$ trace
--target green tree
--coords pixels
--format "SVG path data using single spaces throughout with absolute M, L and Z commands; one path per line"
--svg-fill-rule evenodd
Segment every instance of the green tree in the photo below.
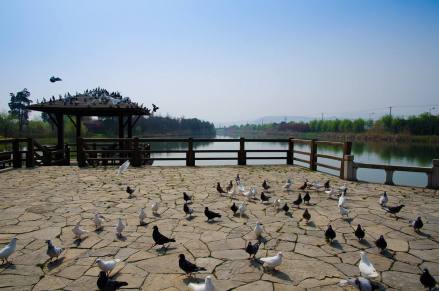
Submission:
M 10 108 L 10 109 L 9 113 L 13 116 L 18 119 L 19 127 L 19 132 L 21 133 L 24 125 L 28 124 L 29 118 L 29 111 L 27 107 L 32 101 L 28 98 L 30 97 L 30 93 L 26 88 L 21 91 L 17 92 L 16 94 L 12 93 L 10 93 L 10 101 L 8 104 Z

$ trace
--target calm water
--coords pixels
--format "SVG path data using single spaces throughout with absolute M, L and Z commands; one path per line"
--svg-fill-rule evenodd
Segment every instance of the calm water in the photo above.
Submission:
M 418 144 L 393 144 L 381 142 L 377 143 L 368 143 L 354 142 L 352 152 L 355 161 L 367 163 L 432 167 L 432 159 L 439 158 L 439 145 L 427 144 L 422 145 Z M 427 174 L 421 173 L 394 172 L 394 182 L 401 185 L 424 186 L 427 184 Z M 265 156 L 276 157 L 281 157 L 275 160 L 247 160 L 247 165 L 266 164 L 285 164 L 286 153 L 248 153 L 247 157 Z M 358 179 L 360 180 L 383 183 L 385 179 L 385 172 L 382 170 L 364 169 L 359 169 L 357 173 Z M 239 143 L 227 143 L 215 142 L 213 143 L 195 143 L 194 148 L 200 150 L 217 150 L 222 149 L 239 150 Z M 287 149 L 287 143 L 251 142 L 253 143 L 246 143 L 246 149 Z M 153 143 L 151 149 L 179 149 L 186 150 L 186 144 L 172 143 Z M 320 153 L 341 156 L 341 149 L 337 147 L 325 146 L 319 146 L 318 151 Z M 226 161 L 217 160 L 213 161 L 196 161 L 196 165 L 236 165 L 237 161 Z M 237 157 L 236 153 L 197 153 L 195 157 Z M 185 165 L 185 161 L 156 161 L 153 165 Z M 153 154 L 152 157 L 185 157 L 185 154 Z M 332 165 L 339 166 L 341 162 L 319 158 L 319 162 Z M 339 173 L 328 169 L 319 167 L 318 170 L 339 176 Z M 295 145 L 295 149 L 309 151 L 307 146 Z M 308 159 L 308 157 L 296 154 L 297 158 Z M 306 164 L 294 161 L 296 164 L 306 166 Z M 218 136 L 216 138 L 228 138 L 230 137 Z

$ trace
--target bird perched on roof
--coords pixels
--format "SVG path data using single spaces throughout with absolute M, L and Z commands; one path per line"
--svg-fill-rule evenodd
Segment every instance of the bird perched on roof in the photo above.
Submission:
M 77 222 L 77 223 L 72 230 L 72 231 L 76 238 L 81 239 L 83 235 L 84 235 L 88 232 L 84 230 L 80 227 L 80 222 Z
M 286 191 L 290 191 L 292 186 L 293 185 L 292 180 L 291 178 L 288 178 L 286 183 L 283 185 L 283 189 Z
M 114 291 L 119 289 L 124 286 L 128 286 L 128 282 L 118 281 L 110 279 L 105 271 L 100 271 L 97 282 L 97 286 L 99 290 L 104 291 Z
M 163 248 L 164 246 L 164 245 L 172 242 L 176 242 L 175 239 L 169 238 L 165 236 L 160 233 L 157 226 L 153 226 L 153 230 L 152 237 L 155 243 L 154 243 L 153 247 L 157 245 L 162 245 Z
M 159 210 L 160 203 L 158 202 L 153 202 L 151 205 L 152 212 L 153 214 L 157 214 L 158 208 Z
M 235 215 L 238 210 L 238 208 L 235 203 L 235 201 L 230 208 L 233 212 L 234 214 Z
M 226 187 L 226 192 L 230 192 L 231 191 L 233 187 L 233 183 L 231 179 L 229 183 Z
M 183 198 L 185 202 L 189 204 L 190 203 L 192 203 L 192 196 L 186 192 L 183 192 Z
M 103 225 L 104 217 L 102 215 L 97 212 L 96 212 L 94 216 L 93 221 L 95 225 L 95 230 L 99 230 L 103 228 L 102 223 Z
M 260 243 L 258 242 L 254 244 L 253 244 L 249 241 L 247 246 L 245 250 L 249 255 L 249 259 L 253 256 L 254 259 L 257 253 L 259 249 Z
M 135 189 L 134 189 L 129 186 L 127 186 L 126 191 L 127 192 L 129 196 L 127 197 L 130 199 L 134 197 L 133 194 L 135 191 Z
M 432 290 L 436 285 L 436 281 L 433 276 L 429 273 L 429 270 L 425 268 L 420 276 L 420 281 L 422 285 L 430 290 Z
M 363 238 L 364 240 L 365 235 L 365 231 L 360 224 L 358 224 L 356 229 L 354 233 L 357 238 L 361 241 Z
M 125 226 L 122 221 L 122 218 L 118 218 L 118 222 L 117 222 L 115 230 L 117 238 L 118 237 L 122 237 L 122 233 L 125 228 Z
M 340 280 L 339 285 L 339 286 L 343 287 L 349 285 L 350 285 L 361 291 L 368 291 L 379 290 L 380 288 L 379 284 L 378 284 L 367 279 L 362 277 L 357 277 L 359 278 L 350 278 L 346 280 Z
M 303 200 L 301 194 L 299 193 L 298 197 L 294 202 L 293 200 L 293 204 L 299 208 L 300 208 L 300 204 L 301 204 Z
M 385 190 L 384 193 L 380 196 L 379 203 L 382 206 L 386 206 L 388 202 L 388 196 Z
M 306 208 L 302 216 L 302 217 L 306 222 L 307 224 L 311 218 L 311 214 L 309 212 L 307 208 Z
M 282 252 L 278 252 L 276 256 L 260 258 L 260 260 L 263 264 L 263 267 L 269 269 L 274 270 L 274 269 L 282 264 L 282 260 L 283 256 Z
M 414 221 L 410 221 L 410 224 L 413 228 L 415 232 L 417 232 L 422 228 L 424 224 L 420 216 L 418 216 Z
M 265 192 L 261 192 L 260 198 L 262 203 L 267 202 L 268 202 L 271 197 L 266 195 L 265 196 Z
M 206 276 L 205 281 L 204 283 L 190 283 L 188 286 L 194 291 L 215 291 L 215 287 L 212 281 L 212 277 L 209 275 L 210 276 Z
M 11 263 L 8 260 L 9 256 L 10 256 L 16 251 L 16 247 L 17 237 L 16 239 L 15 237 L 11 239 L 10 243 L 3 247 L 0 251 L 0 259 L 2 260 L 2 264 L 6 261 L 7 263 Z
M 373 278 L 378 277 L 378 273 L 371 262 L 369 260 L 367 255 L 364 251 L 360 251 L 360 261 L 358 266 L 360 271 L 360 274 L 366 277 Z
M 145 224 L 144 220 L 145 220 L 147 216 L 145 212 L 145 210 L 142 206 L 142 208 L 140 208 L 139 213 L 139 223 L 140 225 L 144 225 Z
M 403 207 L 405 207 L 405 205 L 404 204 L 400 204 L 402 205 L 392 207 L 388 206 L 390 207 L 383 207 L 384 210 L 389 213 L 395 215 L 393 216 L 397 217 L 396 214 L 400 212 Z
M 183 209 L 185 213 L 185 215 L 189 215 L 191 218 L 193 211 L 193 209 L 189 207 L 187 203 L 185 201 L 183 208 Z
M 192 273 L 201 271 L 205 271 L 207 270 L 203 267 L 200 267 L 191 262 L 186 259 L 184 254 L 180 254 L 179 257 L 179 266 L 187 275 L 191 276 Z
M 242 218 L 242 217 L 245 213 L 246 209 L 246 205 L 245 202 L 243 202 L 239 205 L 238 209 L 239 215 L 240 213 L 240 218 Z
M 51 83 L 54 83 L 58 81 L 62 81 L 62 79 L 58 77 L 52 76 L 53 77 L 49 77 L 51 78 L 49 79 Z
M 215 218 L 221 218 L 221 215 L 220 214 L 213 211 L 211 211 L 207 208 L 209 207 L 205 207 L 204 213 L 207 218 L 207 221 L 210 221 L 214 219 Z
M 106 260 L 105 260 L 98 258 L 96 261 L 96 263 L 100 269 L 108 274 L 112 271 L 121 260 L 120 259 Z
M 264 230 L 262 225 L 264 225 L 258 221 L 257 220 L 254 230 L 254 234 L 255 232 L 256 237 L 261 237 L 262 233 Z
M 154 104 L 152 104 L 153 108 L 152 111 L 155 112 L 160 108 Z
M 324 234 L 325 234 L 325 237 L 326 241 L 331 242 L 332 244 L 332 242 L 335 238 L 336 237 L 336 233 L 333 229 L 331 225 L 328 225 L 328 226 Z
M 221 187 L 220 182 L 217 182 L 217 184 L 216 188 L 218 192 L 218 193 L 223 194 L 228 193 Z
M 306 191 L 304 196 L 303 199 L 304 203 L 308 205 L 309 205 L 309 204 L 311 197 L 308 191 Z
M 266 191 L 270 189 L 271 187 L 265 179 L 262 184 L 263 189 Z
M 381 253 L 387 248 L 387 244 L 386 240 L 385 240 L 383 235 L 379 235 L 381 236 L 375 241 L 375 245 L 380 249 L 380 253 Z
M 52 261 L 53 257 L 54 258 L 58 259 L 59 255 L 65 250 L 63 248 L 54 246 L 51 240 L 46 240 L 46 242 L 48 246 L 46 254 L 49 256 L 51 261 Z

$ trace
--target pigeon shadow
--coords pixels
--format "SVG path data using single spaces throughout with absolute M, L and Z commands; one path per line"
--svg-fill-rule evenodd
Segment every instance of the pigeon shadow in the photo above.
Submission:
M 247 214 L 243 213 L 245 214 L 242 214 L 242 216 L 237 215 L 241 218 L 249 219 L 247 218 L 249 218 Z
M 127 239 L 127 237 L 122 234 L 118 235 L 116 235 L 117 239 L 120 241 L 126 241 Z
M 86 238 L 82 239 L 80 238 L 78 238 L 74 240 L 73 243 L 76 247 L 79 247 L 81 244 Z
M 143 226 L 145 227 L 149 224 L 146 222 L 142 222 L 137 226 Z
M 153 216 L 157 217 L 161 217 L 162 216 L 158 213 L 153 213 Z
M 47 267 L 49 271 L 54 269 L 61 265 L 64 261 L 65 258 L 63 257 L 61 258 L 59 258 L 53 261 L 48 262 Z
M 156 252 L 160 255 L 164 255 L 166 254 L 168 250 L 174 250 L 178 248 L 174 247 L 170 247 L 172 246 L 166 247 L 163 246 L 163 247 L 156 249 Z
M 288 211 L 289 212 L 285 212 L 285 215 L 289 217 L 289 218 L 293 218 L 293 216 L 292 212 Z
M 432 238 L 433 237 L 429 234 L 419 230 L 420 231 L 416 231 L 417 234 L 424 237 L 428 238 Z
M 265 237 L 259 236 L 257 239 L 260 244 L 264 244 L 264 247 L 268 241 Z
M 187 219 L 185 220 L 190 221 L 197 217 L 198 216 L 192 215 L 185 218 Z
M 353 220 L 353 218 L 349 217 L 345 218 L 347 217 L 343 218 L 343 220 L 347 222 L 349 224 L 351 224 Z
M 360 244 L 365 246 L 369 248 L 373 246 L 365 239 L 362 239 L 360 240 L 359 241 Z
M 292 281 L 289 275 L 288 274 L 283 272 L 279 270 L 274 269 L 274 270 L 269 271 L 269 272 L 272 276 L 277 278 L 283 281 L 287 281 L 290 282 Z
M 97 234 L 99 234 L 103 232 L 103 227 L 97 229 L 96 228 L 94 232 Z
M 218 220 L 211 219 L 213 220 L 207 220 L 206 222 L 210 224 L 213 224 L 221 222 Z
M 262 263 L 259 259 L 255 258 L 250 258 L 249 263 L 249 265 L 259 270 L 262 268 Z
M 0 265 L 0 269 L 8 269 L 15 270 L 16 268 L 15 264 L 14 264 L 11 262 L 6 262 L 1 264 Z
M 386 249 L 382 251 L 381 250 L 380 254 L 387 258 L 392 259 L 394 259 L 394 255 L 388 250 Z
M 331 243 L 330 241 L 330 245 L 336 249 L 340 250 L 344 250 L 343 249 L 342 243 L 341 245 L 339 241 L 334 239 Z
M 306 224 L 306 225 L 310 227 L 316 227 L 315 223 L 313 221 L 309 221 L 304 223 Z

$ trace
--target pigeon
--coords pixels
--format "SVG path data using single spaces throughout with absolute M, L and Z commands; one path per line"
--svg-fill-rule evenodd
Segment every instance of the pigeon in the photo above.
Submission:
M 248 242 L 248 244 L 245 250 L 249 255 L 249 259 L 250 258 L 253 256 L 254 259 L 257 253 L 259 249 L 260 243 L 258 242 L 254 244 L 253 244 L 250 242 Z
M 378 274 L 371 262 L 369 260 L 366 253 L 363 251 L 361 251 L 360 254 L 360 261 L 358 266 L 360 271 L 360 273 L 361 275 L 369 278 L 373 278 L 378 277 Z
M 130 200 L 133 196 L 134 191 L 135 193 L 135 189 L 133 189 L 129 186 L 127 186 L 126 191 L 129 195 L 128 197 Z
M 400 204 L 402 205 L 391 207 L 384 207 L 384 210 L 389 213 L 394 215 L 396 218 L 396 214 L 400 212 L 403 207 L 405 207 L 405 205 L 404 204 Z
M 305 184 L 303 184 L 297 189 L 301 190 L 305 190 L 308 184 L 308 180 L 306 179 L 304 183 Z
M 191 275 L 192 273 L 201 271 L 205 271 L 207 270 L 203 267 L 199 267 L 186 259 L 184 254 L 180 254 L 179 257 L 179 266 L 187 275 Z
M 360 226 L 362 225 L 358 224 L 356 229 L 354 233 L 357 238 L 361 241 L 363 238 L 364 240 L 365 234 L 365 230 Z
M 192 199 L 191 194 L 190 196 L 187 192 L 183 192 L 183 198 L 186 203 L 192 203 Z
M 207 218 L 207 221 L 210 221 L 217 217 L 217 218 L 221 218 L 221 215 L 220 214 L 209 210 L 208 207 L 205 207 L 204 213 Z
M 414 231 L 418 232 L 423 226 L 424 225 L 422 220 L 420 216 L 418 216 L 414 221 L 410 221 L 411 226 L 413 227 Z
M 300 204 L 304 201 L 303 200 L 300 193 L 299 193 L 298 197 L 294 202 L 293 200 L 293 204 L 299 208 L 300 208 Z
M 433 276 L 429 273 L 428 269 L 425 268 L 420 276 L 420 281 L 422 285 L 430 290 L 432 290 L 436 285 L 436 281 Z
M 340 192 L 346 192 L 347 190 L 347 186 L 345 182 L 341 187 L 339 187 Z
M 289 210 L 289 206 L 287 204 L 286 202 L 282 208 L 282 209 L 286 214 Z
M 52 76 L 53 77 L 49 77 L 51 78 L 49 79 L 51 83 L 54 83 L 58 81 L 62 81 L 62 79 L 58 77 Z
M 143 225 L 144 223 L 145 218 L 147 217 L 145 211 L 146 210 L 142 207 L 141 209 L 140 207 L 139 214 L 139 221 L 140 225 Z
M 227 192 L 230 196 L 231 198 L 235 197 L 238 193 L 237 187 L 236 186 L 232 186 L 232 189 L 231 190 Z
M 283 185 L 283 189 L 286 191 L 292 190 L 291 189 L 291 187 L 293 183 L 292 182 L 291 178 L 288 178 L 286 183 Z
M 46 242 L 48 246 L 47 252 L 46 253 L 50 258 L 51 261 L 53 258 L 57 258 L 57 260 L 59 256 L 64 250 L 63 248 L 57 247 L 53 245 L 51 240 L 47 240 Z
M 349 211 L 348 209 L 343 207 L 342 205 L 340 208 L 339 206 L 339 211 L 342 217 L 346 217 L 344 216 L 348 217 L 349 215 Z
M 217 188 L 218 193 L 223 194 L 228 193 L 225 191 L 224 190 L 221 186 L 219 182 L 217 184 L 216 190 Z
M 313 187 L 318 191 L 324 187 L 324 185 L 323 185 L 319 182 L 314 182 L 310 185 Z
M 271 185 L 270 187 L 265 179 L 262 184 L 263 189 L 266 191 L 270 189 L 271 187 Z
M 153 226 L 153 230 L 152 237 L 155 243 L 153 246 L 153 247 L 157 245 L 162 245 L 164 248 L 164 245 L 169 243 L 171 242 L 175 242 L 175 239 L 172 239 L 165 236 L 160 233 L 157 226 Z
M 155 112 L 160 108 L 154 104 L 152 104 L 153 108 L 153 110 L 152 108 L 153 112 Z
M 240 184 L 241 181 L 240 176 L 238 173 L 235 179 L 236 183 L 239 184 Z
M 152 203 L 151 207 L 153 214 L 157 214 L 158 209 L 159 209 L 160 204 L 159 202 L 155 202 L 153 203 Z
M 384 193 L 380 196 L 379 203 L 382 206 L 386 206 L 388 202 L 388 197 L 386 191 L 384 191 Z
M 242 218 L 242 217 L 245 213 L 246 209 L 246 205 L 243 201 L 238 208 L 239 214 L 240 214 L 240 218 Z
M 380 287 L 378 284 L 367 279 L 362 277 L 357 277 L 359 278 L 350 278 L 346 280 L 341 280 L 340 279 L 339 286 L 343 287 L 349 285 L 350 285 L 357 288 L 358 290 L 363 291 L 371 291 L 380 289 Z
M 250 191 L 244 192 L 243 193 L 244 196 L 249 200 L 254 199 L 256 194 L 256 188 L 252 187 L 251 186 Z
M 80 226 L 80 222 L 77 222 L 77 223 L 73 229 L 72 230 L 72 231 L 74 234 L 76 238 L 81 239 L 81 237 L 87 233 L 87 231 L 83 230 Z
M 130 165 L 130 161 L 128 160 L 126 161 L 118 168 L 117 175 L 120 175 L 127 170 Z
M 189 207 L 187 203 L 184 203 L 183 209 L 186 215 L 189 215 L 191 218 L 193 211 L 193 209 Z
M 268 269 L 272 269 L 273 270 L 280 265 L 281 265 L 283 256 L 282 252 L 278 252 L 276 256 L 261 258 L 260 257 L 260 261 L 262 261 L 264 267 Z
M 104 218 L 103 216 L 96 212 L 94 216 L 94 219 L 93 220 L 95 225 L 95 229 L 98 230 L 102 229 L 103 226 L 102 225 Z
M 332 188 L 330 186 L 330 182 L 328 179 L 324 184 L 325 191 L 326 190 Z
M 387 248 L 387 244 L 386 240 L 385 240 L 383 235 L 379 235 L 381 236 L 375 241 L 375 245 L 379 248 L 381 253 Z
M 273 202 L 273 207 L 277 209 L 275 210 L 279 210 L 279 209 L 281 205 L 281 199 L 275 199 Z
M 207 276 L 204 283 L 191 283 L 188 285 L 190 289 L 191 289 L 194 291 L 215 291 L 215 286 L 213 285 L 212 278 L 211 276 Z
M 124 286 L 128 286 L 128 283 L 126 282 L 121 281 L 117 281 L 110 279 L 105 271 L 100 271 L 99 276 L 97 282 L 98 289 L 102 291 L 114 291 L 119 289 Z
M 328 241 L 332 243 L 333 240 L 335 239 L 336 235 L 335 231 L 333 230 L 331 225 L 328 225 L 328 226 L 325 232 L 325 237 L 326 241 Z
M 267 202 L 268 202 L 271 197 L 266 195 L 265 196 L 265 192 L 261 192 L 260 198 L 261 198 L 262 203 Z
M 230 208 L 233 212 L 234 214 L 235 215 L 238 210 L 238 208 L 234 202 Z
M 305 196 L 304 194 L 303 200 L 305 204 L 309 205 L 310 199 L 311 199 L 310 195 L 308 191 L 306 191 Z
M 8 244 L 0 250 L 0 258 L 2 261 L 2 265 L 6 260 L 6 263 L 9 263 L 8 258 L 10 256 L 15 252 L 16 248 L 16 244 L 17 238 L 13 237 L 15 238 L 12 238 L 9 244 Z
M 335 192 L 333 188 L 329 188 L 325 190 L 325 193 L 328 194 L 328 198 L 331 198 Z
M 110 273 L 121 260 L 119 259 L 108 260 L 106 261 L 102 259 L 98 258 L 96 261 L 96 263 L 100 269 L 108 274 Z
M 122 237 L 122 233 L 125 228 L 125 225 L 123 223 L 121 218 L 118 218 L 118 222 L 117 222 L 115 230 L 116 230 L 116 234 L 118 237 Z
M 263 228 L 262 223 L 261 223 L 258 221 L 257 220 L 254 230 L 254 234 L 255 232 L 256 237 L 261 237 L 261 235 L 264 229 Z
M 343 207 L 346 202 L 347 199 L 345 195 L 345 192 L 342 192 L 339 198 L 338 205 L 338 207 Z
M 231 179 L 229 183 L 226 187 L 226 192 L 230 192 L 231 191 L 233 187 L 233 183 Z
M 303 218 L 306 222 L 307 224 L 311 218 L 311 214 L 309 213 L 308 209 L 305 209 L 305 210 L 302 216 Z

